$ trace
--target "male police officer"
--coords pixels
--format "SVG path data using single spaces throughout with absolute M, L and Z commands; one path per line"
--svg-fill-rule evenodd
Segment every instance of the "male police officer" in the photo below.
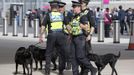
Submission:
M 95 19 L 95 15 L 94 17 L 93 11 L 90 10 L 87 6 L 89 2 L 89 0 L 79 0 L 81 4 L 81 11 L 82 9 L 81 15 L 86 15 L 88 19 L 88 23 L 87 26 L 88 24 L 87 32 L 86 30 L 85 34 L 87 37 L 86 42 L 87 40 L 86 45 L 86 49 L 87 53 L 91 51 L 92 47 L 91 46 L 91 38 L 94 31 Z M 85 26 L 85 28 L 86 28 L 86 27 Z
M 79 1 L 81 4 L 81 16 L 86 16 L 88 20 L 88 24 L 87 24 L 84 26 L 82 27 L 87 31 L 84 31 L 84 33 L 86 37 L 86 43 L 85 48 L 86 46 L 85 51 L 86 49 L 86 54 L 88 54 L 91 50 L 92 49 L 91 44 L 91 38 L 94 31 L 95 19 L 93 12 L 93 11 L 90 10 L 87 6 L 89 2 L 89 0 L 79 0 Z M 81 65 L 81 75 L 88 75 L 88 72 L 86 71 L 85 67 Z
M 73 19 L 71 22 L 72 30 L 72 48 L 73 46 L 72 53 L 72 58 L 73 56 L 72 61 L 72 65 L 73 75 L 79 75 L 78 65 L 79 67 L 79 65 L 83 65 L 86 69 L 91 71 L 91 75 L 96 75 L 96 70 L 97 72 L 96 67 L 95 69 L 87 58 L 85 52 L 85 40 L 86 42 L 85 38 L 85 34 L 84 36 L 83 31 L 85 31 L 89 30 L 84 27 L 88 27 L 88 20 L 86 16 L 81 16 L 81 6 L 80 2 L 76 1 L 72 1 L 72 5 L 74 14 Z
M 58 48 L 59 51 L 58 51 L 60 55 L 61 56 L 65 57 L 64 54 L 65 56 L 64 52 L 65 53 L 64 51 L 67 51 L 66 45 L 65 41 L 66 42 L 64 34 L 62 30 L 63 30 L 63 24 L 64 22 L 66 26 L 67 25 L 65 19 L 64 21 L 64 17 L 63 14 L 58 11 L 59 7 L 58 5 L 59 1 L 51 1 L 49 2 L 51 7 L 51 12 L 48 12 L 44 18 L 44 20 L 41 27 L 41 32 L 39 41 L 42 42 L 43 42 L 43 38 L 42 36 L 44 33 L 46 27 L 48 27 L 48 32 L 47 41 L 46 56 L 46 60 L 45 71 L 45 75 L 50 75 L 50 68 L 51 56 L 53 51 L 55 47 Z M 59 75 L 63 75 L 63 71 L 62 71 L 64 67 L 64 65 L 60 65 L 59 70 Z M 62 60 L 64 60 L 63 58 Z

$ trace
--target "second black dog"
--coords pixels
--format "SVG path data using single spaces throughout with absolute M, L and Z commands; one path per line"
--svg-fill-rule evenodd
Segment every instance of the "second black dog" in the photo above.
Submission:
M 36 67 L 35 70 L 39 69 L 38 68 L 38 61 L 40 64 L 40 69 L 42 69 L 42 61 L 46 60 L 45 59 L 45 55 L 46 49 L 43 49 L 35 46 L 35 45 L 31 45 L 27 48 L 32 52 L 35 63 Z M 58 56 L 57 52 L 54 51 L 52 54 L 52 56 L 51 60 L 54 65 L 54 68 L 51 70 L 56 70 L 57 68 L 56 60 Z
M 104 69 L 107 64 L 109 64 L 111 66 L 112 70 L 112 74 L 110 75 L 113 75 L 115 71 L 115 74 L 117 75 L 117 72 L 115 68 L 115 65 L 120 56 L 120 51 L 118 55 L 112 54 L 108 53 L 110 54 L 100 55 L 99 55 L 91 53 L 88 54 L 88 58 L 90 61 L 94 61 L 98 69 L 98 75 L 101 75 L 101 71 Z
M 24 47 L 21 47 L 17 49 L 15 56 L 16 70 L 15 74 L 19 73 L 18 72 L 18 66 L 19 64 L 23 66 L 23 74 L 29 75 L 32 75 L 32 65 L 33 61 L 32 60 L 32 56 L 31 52 Z M 26 74 L 25 70 L 26 68 L 28 73 Z M 28 65 L 30 65 L 30 69 L 29 70 Z M 31 71 L 31 72 L 30 73 L 30 71 Z

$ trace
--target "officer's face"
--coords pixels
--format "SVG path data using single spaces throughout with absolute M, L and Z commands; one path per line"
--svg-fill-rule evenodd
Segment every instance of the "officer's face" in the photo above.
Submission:
M 73 11 L 75 14 L 79 13 L 80 9 L 80 6 L 73 6 Z
M 65 11 L 65 7 L 64 6 L 60 6 L 59 8 L 59 12 L 63 13 Z
M 86 3 L 82 2 L 81 3 L 81 7 L 86 7 Z

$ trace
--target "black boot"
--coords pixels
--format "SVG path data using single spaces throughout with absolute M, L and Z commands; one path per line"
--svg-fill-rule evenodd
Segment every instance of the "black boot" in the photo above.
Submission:
M 97 71 L 97 70 L 98 69 L 93 67 L 91 70 L 91 75 L 96 75 Z

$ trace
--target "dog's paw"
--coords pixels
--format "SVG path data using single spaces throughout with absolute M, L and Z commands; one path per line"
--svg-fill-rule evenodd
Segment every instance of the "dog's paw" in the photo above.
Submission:
M 98 75 L 101 75 L 99 72 Z
M 23 74 L 24 75 L 26 75 L 25 71 Z
M 39 68 L 39 70 L 42 70 L 42 68 Z
M 15 72 L 13 74 L 15 75 L 19 72 Z
M 38 68 L 34 68 L 34 71 L 38 70 L 36 69 Z

